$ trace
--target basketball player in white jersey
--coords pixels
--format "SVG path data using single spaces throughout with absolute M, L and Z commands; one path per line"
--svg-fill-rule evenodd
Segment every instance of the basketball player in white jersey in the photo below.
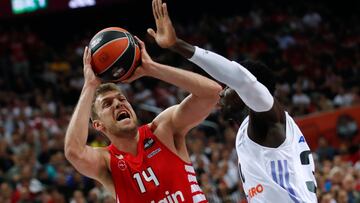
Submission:
M 153 12 L 156 23 L 157 31 L 148 28 L 149 34 L 154 37 L 158 45 L 163 48 L 168 48 L 180 54 L 196 64 L 216 79 L 228 86 L 221 93 L 221 104 L 224 117 L 231 120 L 239 125 L 236 141 L 236 149 L 238 156 L 240 174 L 248 202 L 261 203 L 294 203 L 310 203 L 317 202 L 316 189 L 316 181 L 314 175 L 314 162 L 309 148 L 303 135 L 294 121 L 272 95 L 275 88 L 275 81 L 271 70 L 262 63 L 247 61 L 240 63 L 229 60 L 215 53 L 189 44 L 177 38 L 174 28 L 168 15 L 166 4 L 159 0 L 153 0 Z

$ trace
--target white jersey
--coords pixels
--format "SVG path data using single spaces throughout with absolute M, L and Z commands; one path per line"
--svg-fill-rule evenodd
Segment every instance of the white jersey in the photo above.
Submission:
M 309 148 L 303 135 L 294 121 L 286 111 L 286 139 L 278 148 L 271 148 L 262 146 L 249 139 L 247 131 L 249 118 L 248 116 L 242 123 L 237 134 L 236 141 L 236 149 L 239 161 L 239 169 L 241 178 L 243 182 L 243 187 L 249 203 L 310 203 L 317 202 L 316 191 L 316 181 L 314 175 L 314 162 Z

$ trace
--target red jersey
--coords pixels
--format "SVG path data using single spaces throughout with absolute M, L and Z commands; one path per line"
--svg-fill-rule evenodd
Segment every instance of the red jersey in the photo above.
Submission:
M 155 136 L 147 125 L 139 127 L 139 141 L 137 147 L 137 155 L 135 156 L 118 150 L 114 145 L 110 145 L 108 149 L 111 155 L 110 163 L 112 176 L 115 188 L 117 203 L 179 203 L 184 202 L 188 203 L 192 202 L 197 203 L 207 203 L 205 196 L 197 182 L 196 175 L 191 163 L 186 163 L 170 150 Z

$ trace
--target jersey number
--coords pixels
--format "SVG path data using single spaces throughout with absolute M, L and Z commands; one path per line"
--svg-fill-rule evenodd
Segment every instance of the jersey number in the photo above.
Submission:
M 301 151 L 300 156 L 301 164 L 304 165 L 309 165 L 310 163 L 309 154 L 310 156 L 311 152 L 310 150 L 307 150 L 302 152 Z M 306 181 L 307 189 L 311 192 L 316 193 L 316 186 L 314 181 Z M 311 172 L 314 174 L 314 171 Z
M 154 182 L 155 186 L 159 186 L 159 182 L 151 167 L 149 167 L 145 170 L 141 172 L 143 173 L 135 173 L 133 176 L 133 177 L 136 181 L 141 192 L 141 193 L 145 193 L 146 191 L 146 189 L 143 183 L 143 180 L 144 179 L 147 182 Z M 141 174 L 142 176 L 141 178 Z

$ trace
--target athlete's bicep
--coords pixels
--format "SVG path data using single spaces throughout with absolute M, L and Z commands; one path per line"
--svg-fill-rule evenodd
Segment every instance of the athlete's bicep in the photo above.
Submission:
M 164 123 L 166 123 L 166 128 L 174 134 L 179 135 L 185 135 L 192 128 L 196 126 L 202 122 L 210 113 L 215 106 L 217 102 L 212 98 L 201 98 L 191 94 L 180 103 L 180 104 L 172 106 L 164 111 L 158 116 L 154 119 L 153 123 L 154 123 L 158 126 L 163 126 Z
M 192 95 L 190 95 L 182 101 L 177 107 L 174 111 L 172 117 L 172 125 L 175 131 L 182 135 L 186 135 L 187 132 L 192 128 L 198 125 L 208 116 L 215 106 L 217 101 L 212 98 L 208 99 L 206 98 L 202 98 Z

